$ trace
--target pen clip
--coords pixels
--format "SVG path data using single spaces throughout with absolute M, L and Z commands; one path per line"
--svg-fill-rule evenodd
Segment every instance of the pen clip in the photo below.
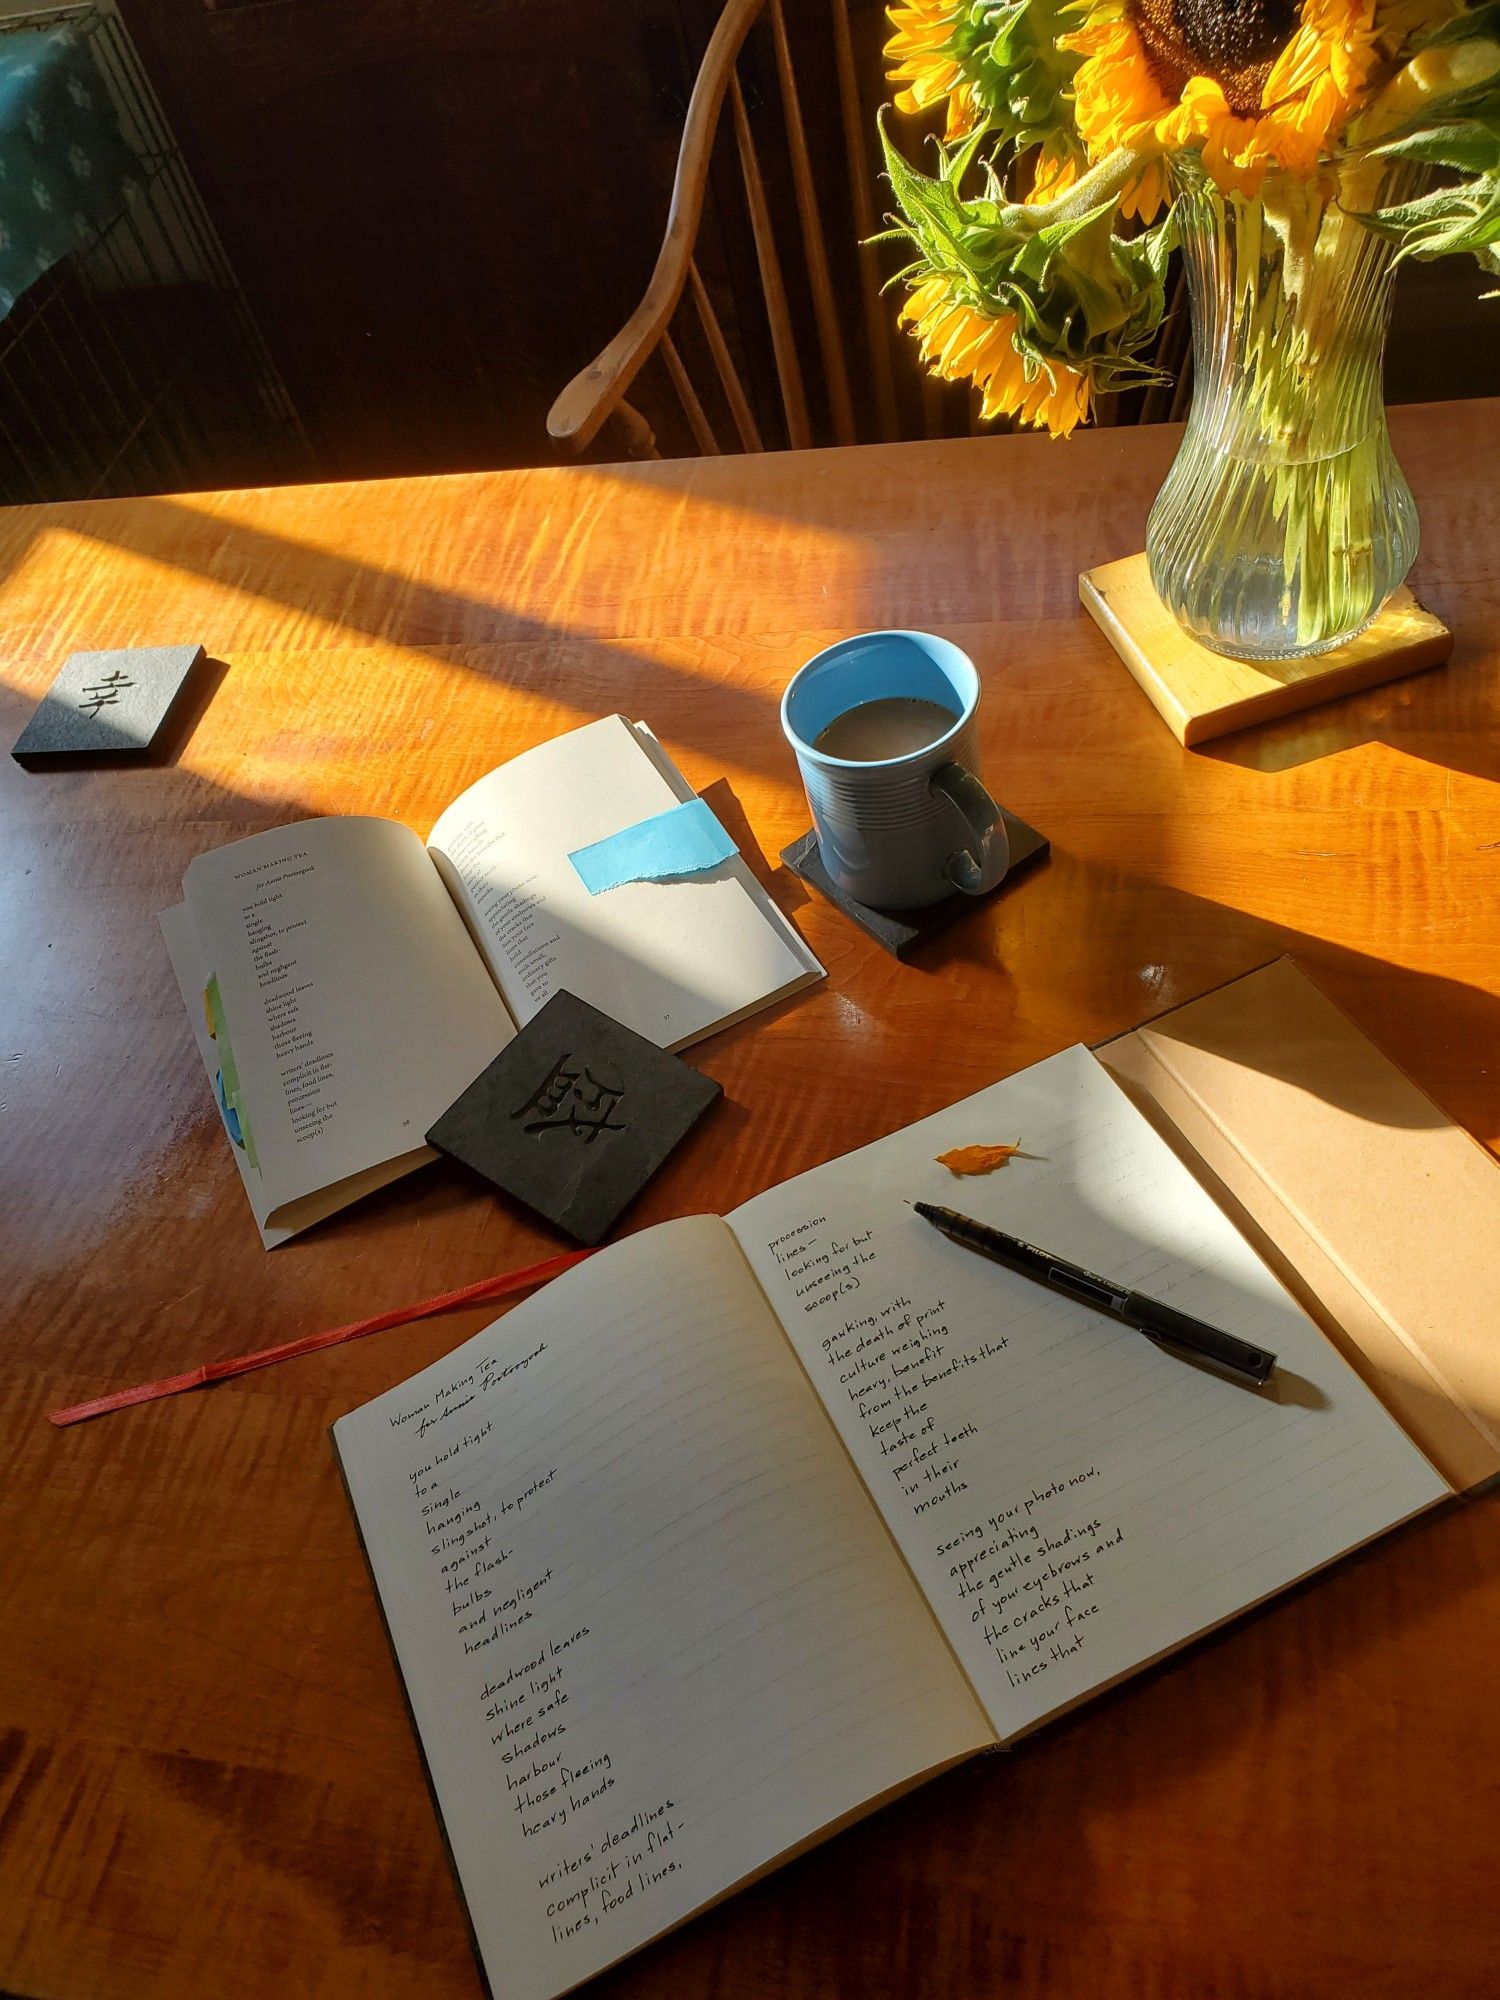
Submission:
M 1083 1302 L 1114 1313 L 1122 1312 L 1127 1295 L 1106 1284 L 1053 1264 L 1047 1271 L 1047 1283 L 1055 1289 L 1074 1297 Z
M 1261 1387 L 1269 1379 L 1269 1375 L 1252 1366 L 1246 1366 L 1227 1356 L 1183 1343 L 1156 1329 L 1133 1320 L 1128 1323 L 1172 1359 L 1193 1366 L 1214 1377 L 1246 1386 Z

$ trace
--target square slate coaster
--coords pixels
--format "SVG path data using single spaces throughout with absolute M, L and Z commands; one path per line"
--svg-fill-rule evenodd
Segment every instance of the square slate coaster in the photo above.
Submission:
M 1051 852 L 1047 838 L 1002 807 L 1001 812 L 1008 833 L 1010 860 L 1006 875 L 988 894 L 976 897 L 957 891 L 940 902 L 918 910 L 886 911 L 859 902 L 835 884 L 822 862 L 815 833 L 810 831 L 783 851 L 780 859 L 885 949 L 903 960 L 927 941 L 1000 894 Z
M 704 1112 L 723 1095 L 721 1085 L 570 993 L 558 992 L 425 1134 L 429 1143 L 461 1161 L 581 1243 L 595 1246 Z
M 90 755 L 145 756 L 160 735 L 192 672 L 205 657 L 202 645 L 79 652 L 69 657 L 11 751 L 14 758 L 25 765 L 44 764 L 51 758 Z

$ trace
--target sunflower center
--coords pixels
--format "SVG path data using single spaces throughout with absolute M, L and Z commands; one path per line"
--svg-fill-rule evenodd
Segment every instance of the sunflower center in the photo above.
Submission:
M 1231 110 L 1240 116 L 1253 115 L 1261 108 L 1261 96 L 1275 58 L 1295 26 L 1301 12 L 1296 0 L 1128 0 L 1127 10 L 1156 81 L 1170 98 L 1177 101 L 1188 78 L 1205 74 L 1220 82 Z

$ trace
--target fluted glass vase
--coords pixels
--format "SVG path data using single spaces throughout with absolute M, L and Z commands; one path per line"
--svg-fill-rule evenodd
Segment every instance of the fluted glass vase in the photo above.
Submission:
M 1324 652 L 1362 629 L 1405 578 L 1417 552 L 1418 528 L 1413 497 L 1388 442 L 1381 376 L 1393 273 L 1391 245 L 1357 223 L 1351 211 L 1406 197 L 1411 188 L 1367 164 L 1315 180 L 1269 173 L 1257 198 L 1224 194 L 1190 155 L 1176 164 L 1177 208 L 1192 311 L 1194 384 L 1186 436 L 1149 517 L 1147 550 L 1154 587 L 1183 627 L 1213 650 L 1246 659 L 1294 658 Z

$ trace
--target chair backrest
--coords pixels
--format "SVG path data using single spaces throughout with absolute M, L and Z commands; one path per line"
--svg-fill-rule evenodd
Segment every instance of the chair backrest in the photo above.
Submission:
M 728 0 L 708 45 L 688 105 L 662 249 L 640 304 L 606 347 L 558 396 L 548 416 L 548 432 L 559 448 L 581 453 L 612 417 L 632 456 L 659 456 L 651 427 L 626 396 L 646 361 L 658 350 L 700 453 L 717 454 L 729 443 L 750 452 L 766 447 L 695 252 L 725 98 L 766 318 L 785 441 L 795 449 L 814 443 L 804 366 L 761 162 L 737 63 L 752 28 L 763 14 L 768 17 L 785 145 L 819 364 L 831 441 L 842 444 L 859 442 L 849 372 L 851 355 L 864 363 L 873 436 L 897 436 L 897 406 L 892 364 L 893 308 L 880 298 L 882 276 L 870 238 L 877 226 L 870 159 L 872 132 L 860 101 L 847 0 L 828 0 L 849 206 L 839 226 L 856 234 L 863 338 L 853 342 L 839 308 L 782 0 Z M 671 324 L 685 293 L 690 294 L 702 338 L 692 343 L 711 357 L 717 385 L 705 396 L 694 383 Z

